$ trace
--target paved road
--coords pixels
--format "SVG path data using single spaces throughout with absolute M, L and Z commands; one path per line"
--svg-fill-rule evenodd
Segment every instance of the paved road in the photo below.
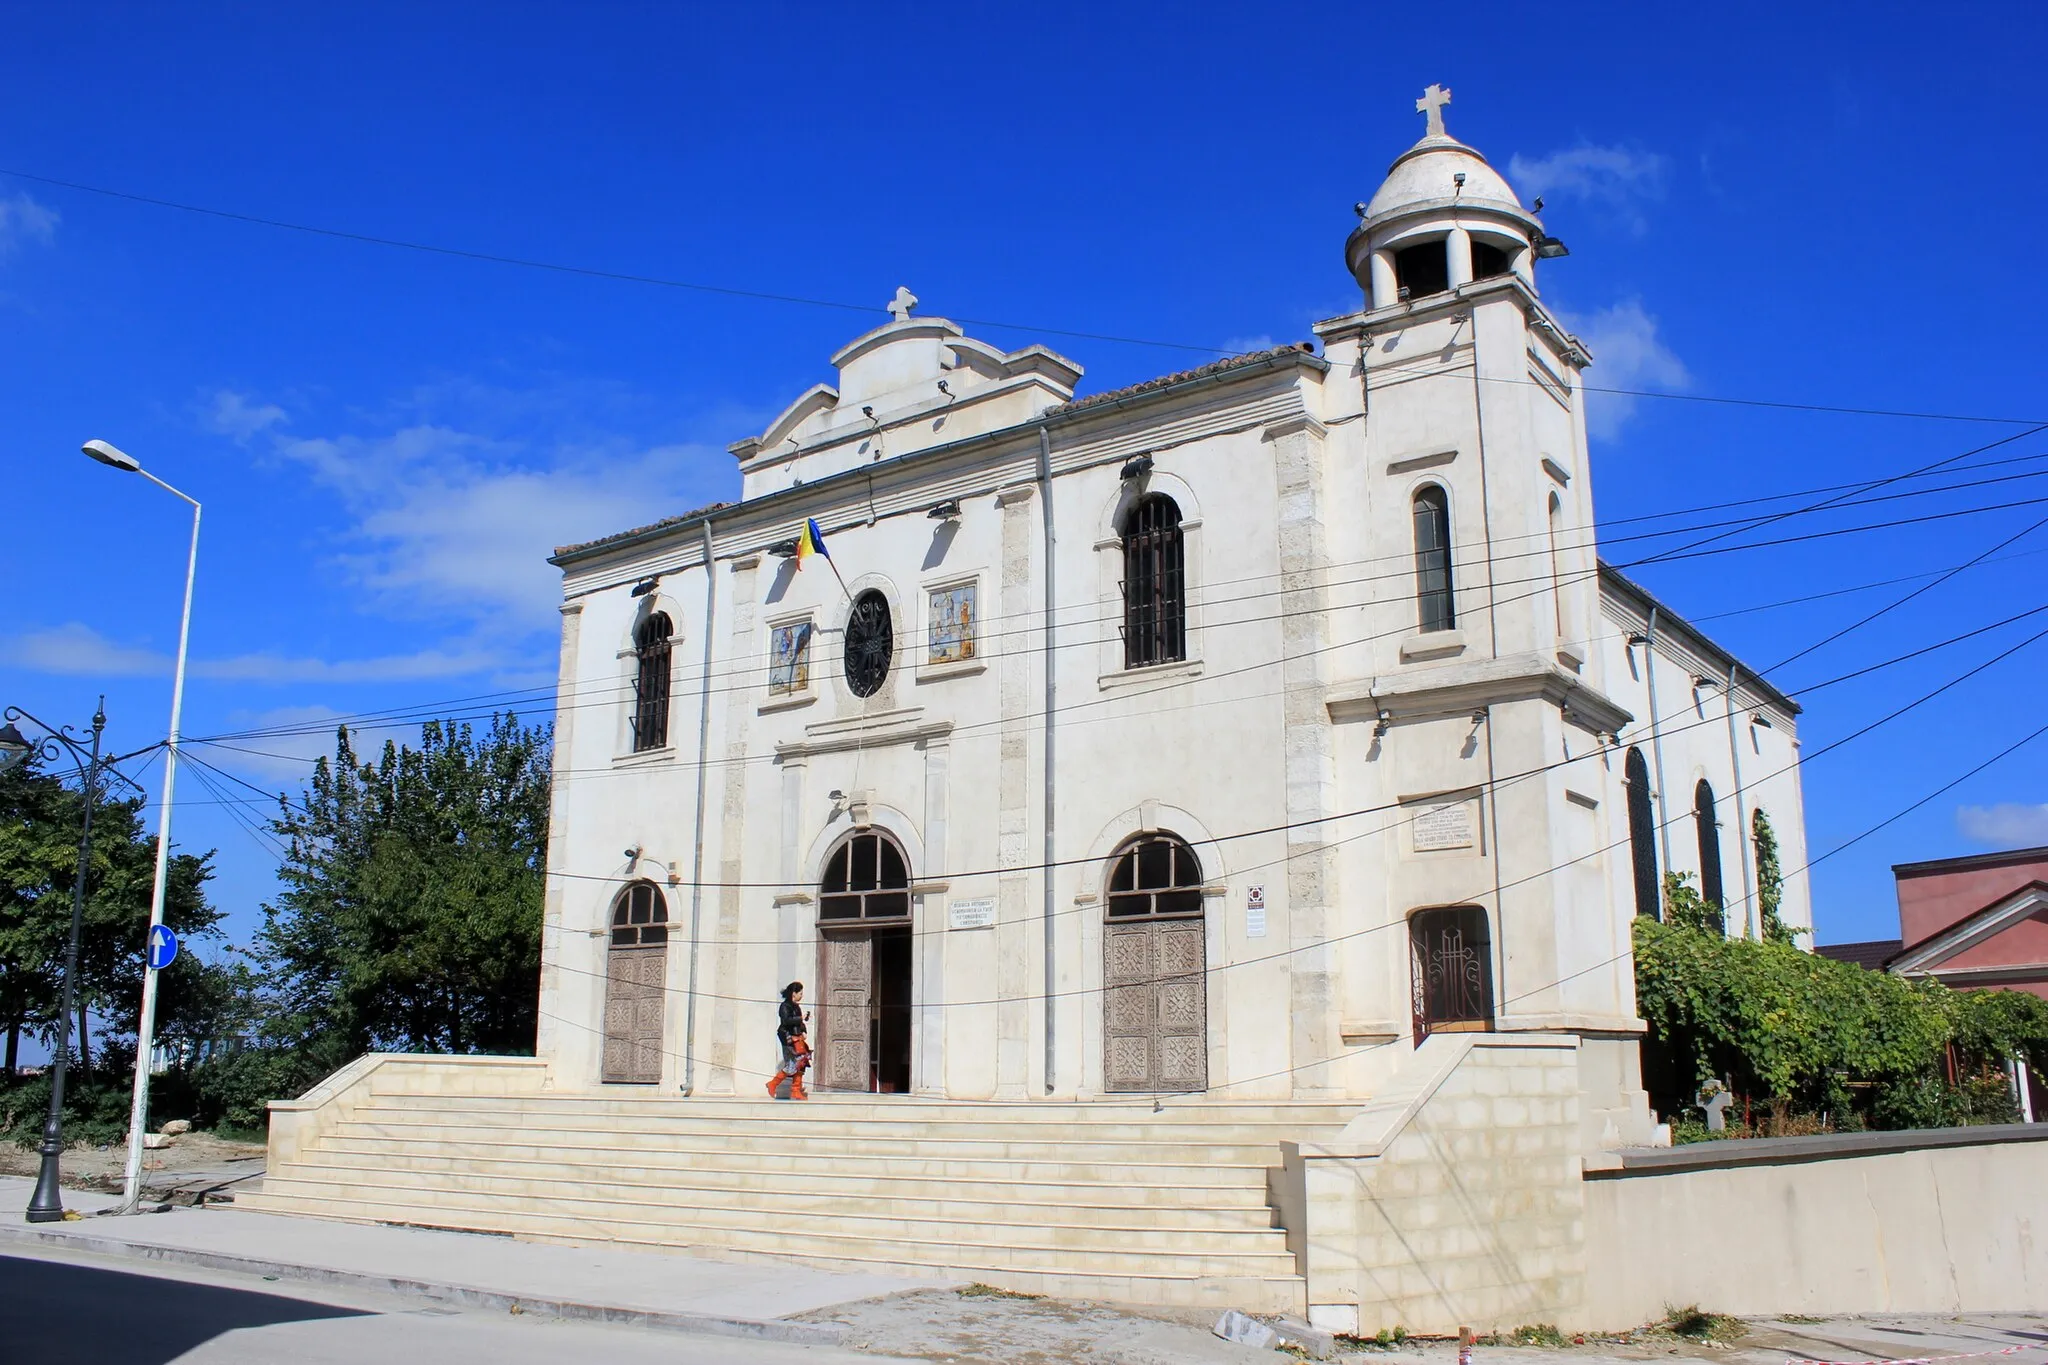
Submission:
M 11 1250 L 0 1254 L 0 1358 L 46 1365 L 397 1365 L 519 1365 L 586 1361 L 617 1365 L 876 1365 L 886 1358 L 842 1350 L 421 1305 L 419 1300 L 326 1289 L 241 1275 L 55 1250 Z

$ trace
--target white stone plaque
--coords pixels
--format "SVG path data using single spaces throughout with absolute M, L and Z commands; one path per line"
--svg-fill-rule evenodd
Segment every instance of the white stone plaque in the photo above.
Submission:
M 989 928 L 995 924 L 997 901 L 993 898 L 976 898 L 948 902 L 948 927 L 955 930 Z
M 1462 799 L 1426 808 L 1415 815 L 1412 822 L 1413 848 L 1418 851 L 1430 851 L 1469 848 L 1475 843 L 1471 806 L 1468 800 Z
M 1266 935 L 1267 919 L 1264 890 L 1263 886 L 1252 886 L 1248 888 L 1246 907 L 1246 933 L 1248 938 L 1262 938 Z

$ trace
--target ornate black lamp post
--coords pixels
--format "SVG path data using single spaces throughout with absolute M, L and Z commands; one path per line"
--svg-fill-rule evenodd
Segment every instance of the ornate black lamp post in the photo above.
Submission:
M 78 766 L 84 793 L 84 815 L 73 893 L 72 917 L 64 961 L 62 998 L 53 1053 L 51 1097 L 41 1142 L 39 1176 L 26 1214 L 29 1222 L 59 1221 L 64 1217 L 59 1179 L 63 1143 L 61 1127 L 71 1019 L 75 1008 L 75 982 L 91 844 L 92 822 L 104 775 L 119 778 L 100 756 L 100 742 L 106 721 L 103 696 L 92 721 L 89 746 L 66 727 L 52 727 L 17 707 L 8 707 L 0 731 L 0 770 L 11 768 L 35 753 L 53 761 L 67 751 Z M 48 737 L 38 742 L 27 740 L 13 722 L 25 719 L 44 731 Z

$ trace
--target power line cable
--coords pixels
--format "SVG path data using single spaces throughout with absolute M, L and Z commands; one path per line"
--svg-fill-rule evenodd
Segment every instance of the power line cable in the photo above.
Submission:
M 843 301 L 718 285 L 433 244 L 225 210 L 1 167 L 0 173 L 37 184 L 214 219 L 385 248 L 579 277 L 761 301 L 871 314 L 888 310 Z M 1886 409 L 1602 387 L 1582 384 L 1580 390 L 1626 396 L 1830 414 L 2019 425 L 2035 425 L 2040 419 Z M 1243 354 L 1225 347 L 1077 330 L 963 316 L 951 320 L 965 325 L 1220 356 Z M 1534 380 L 1502 376 L 1480 376 L 1500 383 L 1535 384 Z
M 1878 531 L 1961 515 L 1991 512 L 2048 502 L 2046 497 L 1875 523 L 1811 532 L 1759 542 L 1748 542 L 1688 551 L 1681 558 L 1695 558 L 1832 538 L 1840 535 Z M 1488 590 L 1496 605 L 1528 600 L 1565 585 L 1546 573 L 1519 580 L 1495 581 Z M 1215 622 L 1204 629 L 1230 628 L 1303 614 L 1313 614 L 1393 603 L 1363 602 L 1312 605 L 1272 617 Z M 1297 659 L 1409 633 L 1409 627 L 1403 627 L 1369 636 L 1343 639 L 1293 657 Z M 565 705 L 571 707 L 606 705 L 625 693 L 622 686 L 615 685 Z M 1041 714 L 1036 712 L 957 727 L 955 733 L 964 735 L 978 729 L 995 728 L 1014 721 L 1040 718 Z M 1258 661 L 1240 668 L 1204 674 L 1204 680 L 1213 681 L 1281 664 L 1282 660 Z M 316 724 L 275 728 L 267 732 L 273 735 L 324 733 L 333 722 L 325 718 Z M 1127 698 L 1111 695 L 1063 707 L 1061 716 L 1117 703 Z M 1505 599 L 1498 597 L 1498 588 L 1532 583 L 1537 585 L 1534 591 Z M 1054 649 L 1100 647 L 1102 640 L 1084 638 L 1055 644 Z M 681 767 L 703 762 L 717 763 L 762 761 L 760 755 L 744 759 L 674 760 Z M 1579 573 L 1568 580 L 1571 587 L 1597 579 L 1599 566 Z M 220 742 L 253 732 L 236 732 L 228 735 L 200 737 L 190 742 Z M 1667 557 L 1659 555 L 1627 563 L 1622 568 L 1663 561 Z M 722 691 L 753 692 L 758 685 L 750 682 Z M 565 707 L 557 698 L 557 714 Z M 1469 588 L 1462 590 L 1469 595 L 1476 590 Z M 1174 682 L 1166 681 L 1164 687 L 1174 686 Z
M 1756 786 L 1859 738 L 2001 662 L 2048 635 L 2044 629 L 1898 709 L 1746 785 Z M 2048 611 L 2047 604 L 1950 638 L 1912 650 L 1815 684 L 1808 690 L 1817 691 L 1886 667 L 1914 659 Z M 1215 836 L 1202 842 L 1220 844 L 1287 833 L 1300 828 L 1332 825 L 1358 817 L 1400 811 L 1406 803 L 1398 799 L 1343 812 Z M 1015 866 L 968 869 L 945 873 L 948 881 L 1093 865 L 1099 858 L 1084 856 Z M 719 890 L 808 890 L 811 883 L 689 880 L 674 878 L 669 884 L 676 888 Z M 1603 750 L 1592 750 L 1478 784 L 1481 789 L 1497 789 L 1581 763 Z M 643 878 L 630 875 L 581 873 L 549 868 L 546 876 L 624 886 Z M 1662 723 L 1682 714 L 1682 707 L 1657 720 L 1659 732 L 1670 735 L 1723 724 L 1725 718 L 1717 714 L 1670 728 Z M 1393 827 L 1384 826 L 1318 844 L 1312 853 L 1336 847 Z M 1307 854 L 1287 854 L 1277 859 L 1237 870 L 1241 873 L 1265 871 Z M 1666 828 L 1688 817 L 1689 811 L 1675 811 L 1660 822 Z M 262 790 L 224 769 L 213 769 L 255 792 Z M 759 945 L 810 941 L 777 939 L 736 941 Z M 295 813 L 305 817 L 311 813 L 302 805 L 280 798 Z

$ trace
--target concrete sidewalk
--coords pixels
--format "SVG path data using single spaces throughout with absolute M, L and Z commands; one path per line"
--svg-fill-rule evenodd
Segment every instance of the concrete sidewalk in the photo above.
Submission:
M 837 1344 L 847 1330 L 839 1324 L 789 1321 L 798 1315 L 908 1290 L 937 1288 L 943 1281 L 831 1272 L 784 1264 L 724 1262 L 611 1244 L 555 1245 L 494 1236 L 291 1217 L 222 1208 L 182 1208 L 125 1217 L 93 1217 L 119 1200 L 83 1191 L 65 1190 L 66 1208 L 87 1215 L 78 1221 L 33 1225 L 21 1220 L 34 1186 L 29 1180 L 0 1179 L 0 1249 L 22 1250 L 42 1245 L 414 1296 L 484 1308 L 513 1309 L 587 1321 L 620 1322 L 687 1331 L 820 1345 Z

